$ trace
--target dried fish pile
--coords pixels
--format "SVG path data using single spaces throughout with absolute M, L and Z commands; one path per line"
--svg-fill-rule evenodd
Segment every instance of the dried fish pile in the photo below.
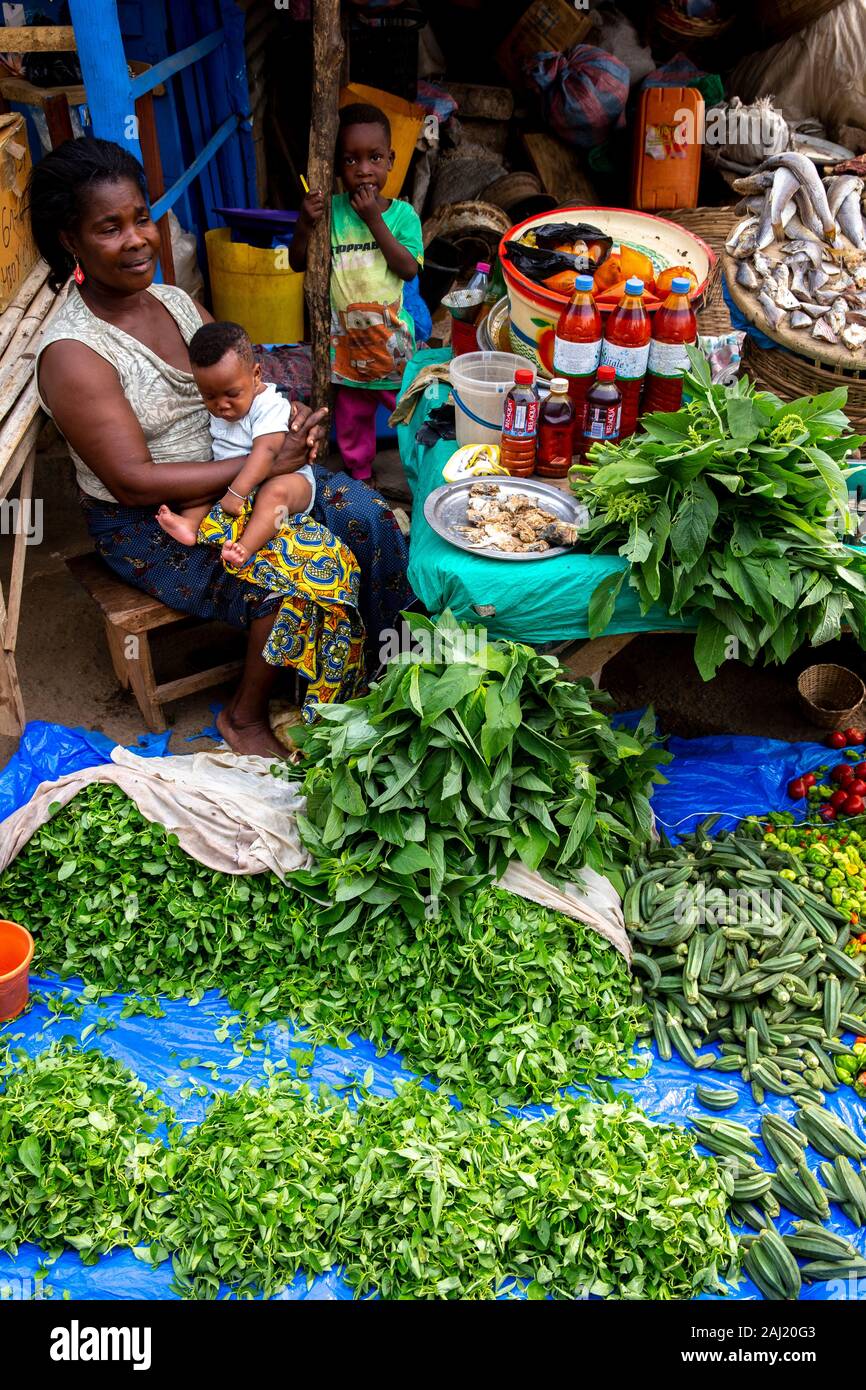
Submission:
M 540 507 L 536 498 L 524 494 L 505 492 L 496 483 L 477 483 L 470 489 L 465 526 L 458 527 L 460 535 L 472 546 L 494 548 L 507 553 L 543 552 L 557 547 L 573 545 L 577 538 L 577 527 L 565 523 L 552 512 Z
M 864 180 L 850 173 L 821 179 L 813 162 L 802 154 L 787 152 L 770 157 L 755 173 L 734 182 L 734 188 L 744 196 L 737 210 L 747 214 L 732 232 L 725 249 L 739 262 L 735 278 L 738 285 L 755 293 L 772 329 L 784 327 L 806 334 L 821 342 L 858 352 L 866 346 L 866 235 L 861 207 Z

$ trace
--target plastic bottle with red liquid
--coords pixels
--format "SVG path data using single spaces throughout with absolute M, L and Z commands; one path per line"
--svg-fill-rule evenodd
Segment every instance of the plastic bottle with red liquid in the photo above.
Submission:
M 626 281 L 625 293 L 620 303 L 608 318 L 602 343 L 601 364 L 615 367 L 617 382 L 622 394 L 621 439 L 634 434 L 637 425 L 641 396 L 648 363 L 651 333 L 651 325 L 643 302 L 644 282 L 637 277 Z
M 598 368 L 597 377 L 587 394 L 582 434 L 581 454 L 586 453 L 594 444 L 616 442 L 620 437 L 623 396 L 617 380 L 615 367 L 603 365 Z
M 518 368 L 515 372 L 515 383 L 505 398 L 500 463 L 514 476 L 530 476 L 535 470 L 539 408 L 539 398 L 534 383 L 534 372 L 528 368 Z
M 569 381 L 564 378 L 553 378 L 550 382 L 550 393 L 540 406 L 536 471 L 539 476 L 559 479 L 567 477 L 571 465 L 574 448 L 575 424 L 575 409 L 569 393 Z
M 697 322 L 689 301 L 690 281 L 685 278 L 674 278 L 671 283 L 671 291 L 664 303 L 657 311 L 653 320 L 645 390 L 641 412 L 676 412 L 681 407 L 683 391 L 683 374 L 690 366 L 686 347 L 697 342 Z
M 584 406 L 587 391 L 593 382 L 600 359 L 602 347 L 602 320 L 593 296 L 593 277 L 589 275 L 577 275 L 572 296 L 560 316 L 555 333 L 553 361 L 554 376 L 568 380 L 568 389 L 575 411 L 575 446 L 579 449 L 582 430 Z

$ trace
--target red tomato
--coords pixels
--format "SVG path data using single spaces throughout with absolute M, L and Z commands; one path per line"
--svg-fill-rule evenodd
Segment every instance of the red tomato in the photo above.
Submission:
M 862 730 L 856 727 L 852 727 L 844 730 L 844 736 L 847 745 L 862 745 L 866 740 L 866 736 Z
M 830 776 L 830 780 L 841 785 L 847 785 L 854 780 L 854 775 L 852 767 L 848 764 L 837 764 L 831 771 Z
M 863 796 L 866 791 L 866 782 L 860 779 L 856 779 L 847 785 L 847 791 L 852 795 L 858 795 Z
M 798 778 L 789 782 L 787 788 L 787 793 L 789 798 L 798 800 L 804 798 L 806 794 L 806 788 L 802 778 Z
M 802 780 L 807 789 L 813 787 L 816 783 L 816 776 L 812 773 L 807 773 L 802 778 Z
M 859 815 L 863 813 L 864 809 L 864 801 L 862 796 L 858 794 L 848 796 L 844 804 L 843 810 L 846 815 Z
M 848 791 L 840 788 L 830 799 L 829 804 L 833 807 L 838 808 L 843 806 L 848 797 Z
M 837 816 L 837 812 L 836 808 L 829 804 L 826 804 L 821 807 L 819 813 L 824 821 L 834 821 Z
M 826 742 L 830 748 L 839 749 L 844 748 L 846 744 L 845 734 L 837 731 L 832 733 L 827 737 Z
M 866 762 L 859 762 L 854 767 L 854 773 L 856 777 L 866 780 Z

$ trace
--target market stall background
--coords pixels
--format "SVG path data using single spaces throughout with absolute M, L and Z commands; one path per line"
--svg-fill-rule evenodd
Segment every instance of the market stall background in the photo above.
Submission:
M 213 1035 L 232 1013 L 226 1001 L 213 989 L 195 1007 L 186 1001 L 162 1000 L 163 1017 L 122 1017 L 126 995 L 106 996 L 99 1007 L 81 998 L 82 983 L 34 977 L 31 983 L 40 998 L 25 1015 L 0 1029 L 0 1043 L 13 1041 L 33 1056 L 63 1035 L 113 1056 L 169 1102 L 185 1129 L 202 1122 L 213 1095 L 248 1084 L 266 1085 L 264 1062 L 285 1059 L 292 1072 L 299 1052 L 307 1051 L 303 1033 L 288 1020 L 262 1031 L 267 1049 L 238 1061 L 230 1038 L 220 1044 Z M 798 771 L 827 759 L 824 745 L 729 737 L 669 741 L 673 761 L 666 768 L 667 783 L 656 789 L 653 805 L 658 822 L 672 840 L 714 812 L 723 811 L 720 830 L 744 816 L 789 808 L 785 786 Z M 0 1253 L 0 1298 L 24 1281 L 42 1279 L 42 1296 L 57 1299 L 172 1299 L 170 1260 L 153 1270 L 128 1251 L 117 1251 L 88 1266 L 71 1250 L 47 1267 L 37 1246 L 27 1245 L 14 1258 Z M 0 820 L 27 801 L 38 784 L 110 759 L 111 741 L 83 730 L 36 722 L 28 725 L 18 753 L 0 775 Z M 676 1058 L 663 1061 L 653 1048 L 650 1072 L 638 1081 L 615 1079 L 615 1090 L 629 1093 L 652 1118 L 686 1125 L 690 1118 L 708 1115 L 695 1099 L 696 1082 L 713 1083 L 713 1072 L 695 1073 Z M 391 1096 L 395 1083 L 409 1076 L 396 1053 L 379 1056 L 368 1042 L 354 1034 L 347 1049 L 318 1045 L 309 1071 L 310 1086 L 344 1087 L 367 1076 L 371 1092 Z M 740 1100 L 725 1116 L 757 1129 L 762 1112 L 792 1114 L 792 1103 L 771 1095 L 759 1108 L 739 1075 L 726 1074 L 724 1084 L 737 1090 Z M 350 1299 L 355 1296 L 335 1271 L 317 1277 L 309 1288 L 301 1270 L 281 1296 L 287 1299 Z M 802 1300 L 866 1298 L 864 1280 L 840 1280 L 803 1286 Z M 866 1139 L 863 1108 L 848 1087 L 827 1096 L 827 1108 Z M 826 1227 L 846 1237 L 866 1256 L 866 1228 L 858 1230 L 834 1204 Z M 133 750 L 144 756 L 163 756 L 167 739 L 147 737 Z M 761 1298 L 759 1292 L 745 1275 L 729 1296 L 738 1299 Z M 82 1015 L 73 1019 L 48 1007 L 61 996 Z M 794 1219 L 786 1209 L 776 1225 L 785 1233 Z M 93 1028 L 106 1020 L 116 1026 L 95 1037 Z M 544 1113 L 538 1105 L 520 1112 L 528 1116 Z M 190 1058 L 200 1058 L 205 1067 L 189 1067 Z M 809 1152 L 810 1166 L 817 1167 L 817 1155 Z M 214 1083 L 212 1063 L 221 1075 Z

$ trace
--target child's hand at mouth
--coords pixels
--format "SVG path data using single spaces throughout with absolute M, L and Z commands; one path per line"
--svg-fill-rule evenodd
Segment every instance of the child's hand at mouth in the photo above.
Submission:
M 378 204 L 378 190 L 372 185 L 362 185 L 352 197 L 350 201 L 353 209 L 368 226 L 382 217 Z

